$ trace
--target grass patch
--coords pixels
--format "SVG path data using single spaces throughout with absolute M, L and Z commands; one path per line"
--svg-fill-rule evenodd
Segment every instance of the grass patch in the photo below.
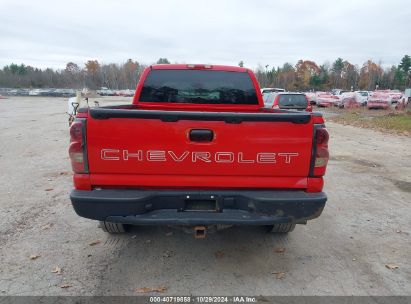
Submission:
M 360 127 L 367 128 L 376 129 L 382 131 L 389 131 L 400 134 L 407 135 L 411 134 L 411 113 L 401 112 L 396 112 L 380 111 L 375 113 L 369 110 L 362 110 L 358 111 L 352 110 L 341 112 L 328 120 L 338 123 L 352 125 Z

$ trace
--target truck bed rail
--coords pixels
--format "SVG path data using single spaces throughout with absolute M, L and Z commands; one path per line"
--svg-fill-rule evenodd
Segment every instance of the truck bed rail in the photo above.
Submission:
M 175 122 L 181 120 L 221 121 L 228 123 L 238 124 L 244 122 L 290 122 L 296 124 L 305 124 L 309 122 L 311 118 L 310 113 L 301 112 L 291 113 L 286 111 L 279 113 L 253 113 L 231 112 L 200 112 L 178 111 L 151 110 L 131 109 L 122 109 L 107 107 L 90 108 L 90 115 L 93 119 L 97 119 L 101 120 L 113 118 L 128 118 L 151 119 L 158 119 L 165 122 Z

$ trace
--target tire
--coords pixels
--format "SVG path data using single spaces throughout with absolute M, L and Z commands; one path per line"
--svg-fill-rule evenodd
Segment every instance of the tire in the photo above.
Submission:
M 267 226 L 268 231 L 274 233 L 287 233 L 293 231 L 296 225 L 295 223 L 279 223 L 281 224 L 276 224 L 269 226 Z
M 127 226 L 126 225 L 119 223 L 115 223 L 103 221 L 100 221 L 100 228 L 105 232 L 112 234 L 116 234 L 125 233 L 127 229 L 126 230 Z

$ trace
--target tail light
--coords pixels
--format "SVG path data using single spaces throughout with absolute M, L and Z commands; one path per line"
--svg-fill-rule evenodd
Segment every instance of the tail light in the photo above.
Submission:
M 314 155 L 312 169 L 312 176 L 322 176 L 325 174 L 326 168 L 329 158 L 328 144 L 329 138 L 329 134 L 324 125 L 315 127 L 315 139 Z
M 69 154 L 72 166 L 74 173 L 88 173 L 87 153 L 86 148 L 86 141 L 85 143 L 86 138 L 85 134 L 86 126 L 86 120 L 77 118 L 72 124 L 70 128 L 70 139 Z

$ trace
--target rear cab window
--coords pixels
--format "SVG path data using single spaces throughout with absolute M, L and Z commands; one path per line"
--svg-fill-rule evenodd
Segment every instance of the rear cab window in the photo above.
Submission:
M 281 108 L 298 108 L 303 109 L 307 108 L 308 104 L 307 100 L 305 95 L 299 94 L 281 94 L 279 98 L 278 105 Z
M 249 74 L 245 72 L 239 72 L 208 70 L 163 70 L 151 70 L 145 79 L 139 99 L 139 102 L 187 103 L 194 104 L 229 104 L 258 105 L 258 100 L 256 90 Z

